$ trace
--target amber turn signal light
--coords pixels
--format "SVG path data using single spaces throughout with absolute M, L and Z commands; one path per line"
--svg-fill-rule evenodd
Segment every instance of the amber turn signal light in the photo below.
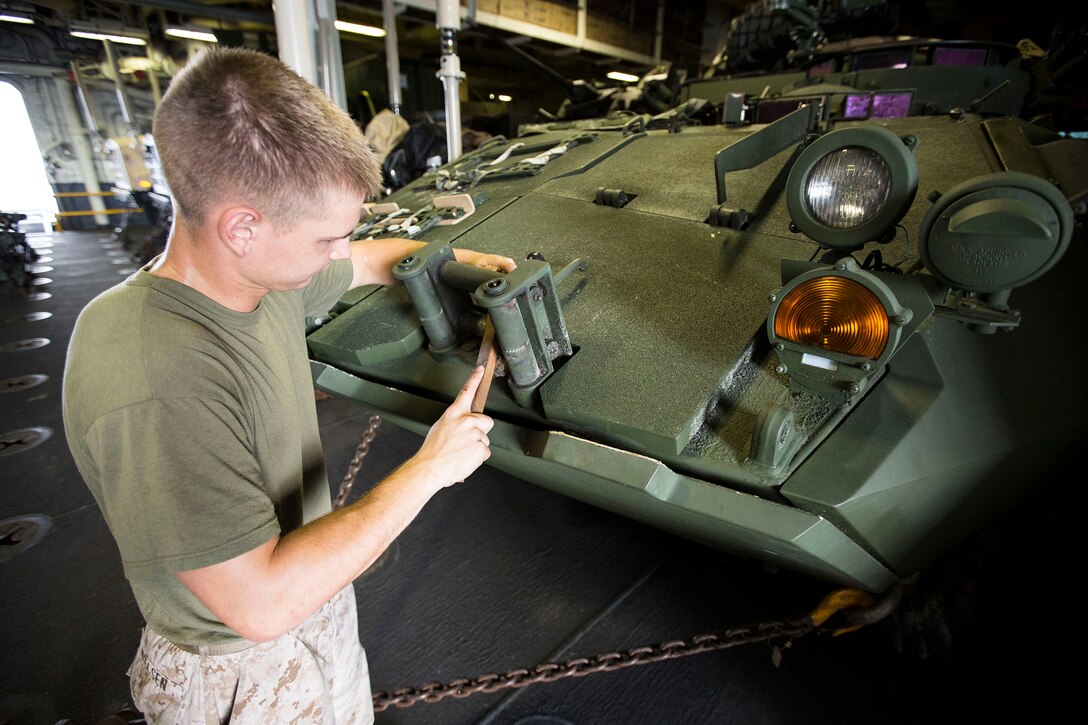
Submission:
M 822 276 L 805 281 L 790 290 L 782 300 L 774 320 L 774 332 L 780 338 L 799 344 L 822 348 L 841 354 L 876 359 L 883 353 L 889 339 L 889 321 L 887 313 L 876 295 L 859 282 L 840 276 Z

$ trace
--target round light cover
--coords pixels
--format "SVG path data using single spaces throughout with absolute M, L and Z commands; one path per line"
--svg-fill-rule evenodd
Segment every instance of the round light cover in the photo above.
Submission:
M 801 232 L 827 248 L 848 250 L 859 249 L 867 242 L 881 238 L 901 219 L 915 197 L 918 180 L 917 164 L 910 149 L 897 135 L 882 127 L 858 126 L 831 131 L 813 142 L 801 153 L 790 172 L 786 189 L 787 207 L 792 221 Z
M 791 383 L 821 394 L 850 397 L 862 393 L 870 380 L 879 376 L 907 338 L 933 313 L 934 308 L 925 285 L 914 275 L 879 273 L 862 269 L 852 256 L 846 256 L 829 265 L 783 260 L 782 267 L 784 284 L 771 298 L 765 330 L 778 359 L 777 373 L 789 375 Z
M 826 226 L 838 229 L 852 229 L 874 218 L 885 205 L 891 185 L 891 172 L 881 156 L 870 149 L 858 146 L 848 146 L 826 154 L 813 166 L 803 187 L 806 207 L 811 216 Z
M 1069 245 L 1073 227 L 1072 208 L 1062 192 L 1045 179 L 1019 172 L 996 172 L 970 180 L 951 189 L 940 197 L 924 218 L 919 233 L 920 254 L 928 270 L 942 283 L 968 292 L 987 293 L 1015 289 L 1039 277 L 1057 263 Z
M 884 306 L 874 293 L 859 282 L 846 277 L 829 275 L 809 279 L 792 288 L 782 299 L 774 318 L 774 330 L 777 337 L 796 343 L 825 349 L 847 355 L 877 359 L 883 353 L 889 337 L 889 318 Z

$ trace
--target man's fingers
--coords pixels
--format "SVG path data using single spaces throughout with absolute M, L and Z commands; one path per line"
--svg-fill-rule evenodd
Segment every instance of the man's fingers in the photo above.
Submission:
M 461 389 L 457 397 L 451 405 L 451 407 L 458 406 L 468 409 L 471 404 L 472 399 L 483 378 L 484 366 L 477 366 Z
M 516 263 L 512 258 L 495 255 L 483 255 L 474 265 L 482 268 L 496 271 L 511 272 L 517 267 Z

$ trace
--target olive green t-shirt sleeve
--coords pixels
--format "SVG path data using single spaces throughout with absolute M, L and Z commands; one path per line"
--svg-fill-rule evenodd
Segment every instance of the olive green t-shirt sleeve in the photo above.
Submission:
M 224 562 L 267 542 L 281 532 L 273 503 L 262 486 L 260 470 L 247 440 L 246 427 L 238 412 L 222 401 L 193 398 L 152 399 L 117 409 L 97 419 L 88 432 L 87 444 L 97 463 L 104 505 L 126 567 L 165 565 L 176 572 Z
M 332 261 L 328 267 L 313 278 L 310 284 L 303 289 L 303 304 L 305 316 L 315 317 L 322 316 L 330 310 L 335 304 L 348 290 L 354 275 L 354 270 L 350 259 Z

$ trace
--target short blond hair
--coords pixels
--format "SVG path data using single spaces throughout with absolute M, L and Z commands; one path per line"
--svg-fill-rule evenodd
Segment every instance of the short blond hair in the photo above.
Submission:
M 217 200 L 237 199 L 255 207 L 283 228 L 293 226 L 294 219 L 323 212 L 329 191 L 341 190 L 370 199 L 381 188 L 381 170 L 357 123 L 321 91 L 276 58 L 251 49 L 215 48 L 200 52 L 175 76 L 156 111 L 152 132 L 176 210 L 187 222 L 200 226 Z

